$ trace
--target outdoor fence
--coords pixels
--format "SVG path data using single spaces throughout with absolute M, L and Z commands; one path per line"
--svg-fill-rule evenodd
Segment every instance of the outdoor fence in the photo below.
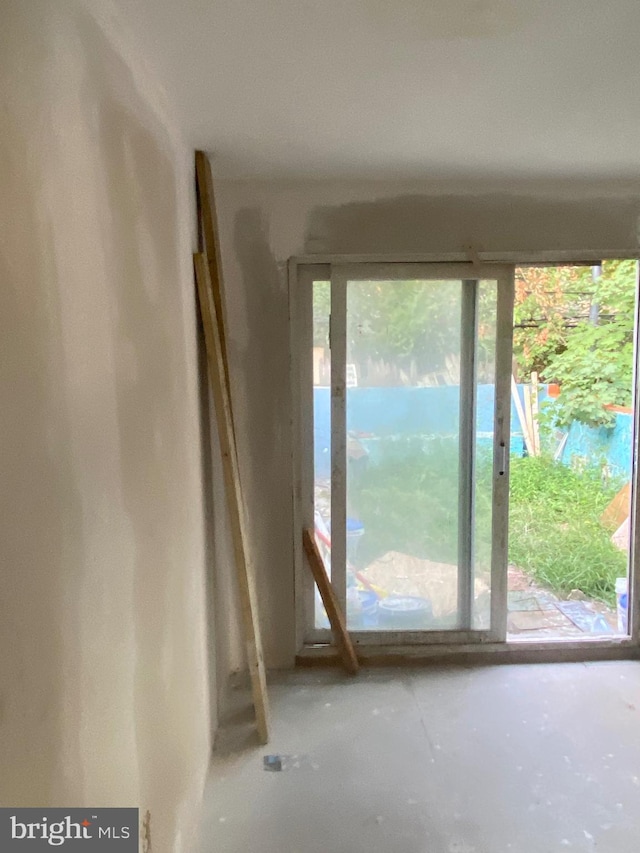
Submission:
M 420 436 L 457 436 L 459 420 L 459 387 L 450 385 L 422 387 L 356 387 L 347 389 L 347 430 L 361 442 L 375 462 L 375 442 L 382 438 L 397 438 Z M 617 412 L 613 428 L 589 428 L 575 421 L 567 431 L 557 431 L 553 438 L 558 452 L 557 457 L 565 464 L 605 467 L 612 476 L 629 479 L 631 471 L 632 425 L 633 418 L 631 412 Z M 330 421 L 330 388 L 314 387 L 314 455 L 316 478 L 329 477 L 331 464 L 330 453 L 331 430 Z M 478 385 L 476 428 L 479 444 L 490 443 L 493 431 L 494 385 Z M 523 436 L 512 399 L 511 424 L 511 452 L 518 455 L 525 454 Z M 540 385 L 540 405 L 542 410 L 552 402 L 547 393 L 547 386 Z M 523 385 L 518 385 L 518 393 L 523 400 Z

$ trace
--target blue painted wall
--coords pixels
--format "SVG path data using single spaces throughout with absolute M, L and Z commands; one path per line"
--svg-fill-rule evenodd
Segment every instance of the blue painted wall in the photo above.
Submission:
M 439 386 L 435 387 L 372 387 L 352 388 L 347 390 L 347 430 L 356 435 L 375 458 L 375 447 L 368 439 L 396 436 L 452 436 L 457 433 L 459 420 L 459 386 Z M 314 390 L 314 448 L 316 475 L 320 477 L 328 477 L 330 468 L 330 388 L 317 386 Z M 493 429 L 494 385 L 479 385 L 477 399 L 477 430 L 489 440 Z M 516 452 L 522 452 L 522 437 L 514 407 L 512 407 L 512 449 Z
M 394 387 L 352 388 L 347 390 L 347 427 L 349 432 L 355 434 L 375 460 L 375 440 L 380 437 L 403 436 L 452 436 L 457 433 L 459 420 L 459 388 L 455 386 L 433 387 Z M 618 414 L 614 429 L 592 429 L 577 423 L 572 424 L 561 460 L 569 465 L 578 458 L 589 460 L 589 464 L 599 465 L 605 460 L 614 476 L 631 476 L 632 415 Z M 330 388 L 317 386 L 314 390 L 314 452 L 316 477 L 328 477 L 330 470 Z M 489 443 L 493 427 L 494 385 L 480 385 L 478 389 L 477 430 Z M 515 408 L 512 402 L 511 423 L 511 452 L 522 456 L 524 443 Z M 541 405 L 547 400 L 546 386 L 542 386 L 540 397 Z M 523 400 L 523 385 L 518 385 L 520 399 Z
M 589 464 L 600 467 L 606 464 L 612 476 L 630 479 L 631 473 L 633 429 L 633 415 L 625 413 L 617 413 L 615 425 L 612 429 L 598 428 L 591 428 L 577 422 L 573 423 L 569 430 L 568 439 L 562 455 L 562 461 L 566 464 L 573 464 L 587 460 Z

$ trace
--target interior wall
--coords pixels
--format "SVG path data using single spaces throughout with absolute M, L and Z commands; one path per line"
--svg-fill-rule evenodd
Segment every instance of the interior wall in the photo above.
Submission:
M 332 253 L 441 253 L 466 251 L 467 246 L 484 252 L 572 250 L 614 251 L 621 256 L 639 251 L 640 194 L 638 190 L 612 181 L 595 184 L 548 183 L 475 185 L 446 183 L 276 182 L 219 181 L 216 188 L 222 255 L 229 312 L 230 355 L 242 480 L 248 509 L 250 538 L 255 559 L 267 663 L 277 668 L 292 665 L 295 652 L 292 503 L 291 422 L 292 411 L 290 394 L 287 259 L 293 255 Z M 242 666 L 242 644 L 229 635 L 225 625 L 236 606 L 221 607 L 219 629 L 224 646 L 224 664 L 232 669 Z
M 205 619 L 205 536 L 195 312 L 191 252 L 194 245 L 192 153 L 172 130 L 162 95 L 148 78 L 134 50 L 130 52 L 76 0 L 4 0 L 0 33 L 0 417 L 1 453 L 0 558 L 0 806 L 137 806 L 151 812 L 151 838 L 154 851 L 189 851 L 208 762 L 210 737 Z

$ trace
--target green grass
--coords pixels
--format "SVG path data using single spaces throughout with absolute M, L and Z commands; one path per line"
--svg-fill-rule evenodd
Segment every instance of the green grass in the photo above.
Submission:
M 599 471 L 589 470 L 578 472 L 546 458 L 511 458 L 510 534 L 509 561 L 562 596 L 578 588 L 588 597 L 613 604 L 615 600 L 615 578 L 626 574 L 626 556 L 610 542 L 611 531 L 604 528 L 598 520 L 620 484 L 604 486 Z M 358 562 L 361 568 L 390 550 L 399 550 L 423 559 L 453 563 L 457 562 L 457 447 L 453 441 L 445 439 L 424 443 L 419 439 L 381 442 L 378 464 L 371 462 L 366 469 L 351 478 L 349 485 L 349 513 L 363 520 L 366 533 L 358 548 Z M 476 514 L 476 566 L 479 571 L 488 569 L 491 550 L 491 465 L 488 454 L 480 454 L 477 463 Z
M 398 550 L 413 556 L 438 562 L 457 563 L 458 473 L 457 445 L 452 439 L 437 439 L 426 442 L 416 438 L 403 441 L 389 440 L 381 441 L 376 456 L 381 461 L 370 463 L 365 471 L 350 479 L 348 491 L 349 499 L 348 514 L 357 516 L 364 524 L 366 533 L 358 549 L 358 563 L 363 567 L 390 550 Z M 476 495 L 476 550 L 478 563 L 488 568 L 490 560 L 490 534 L 491 480 L 490 465 L 485 460 L 478 465 L 479 474 Z
M 620 484 L 604 486 L 598 470 L 588 469 L 578 472 L 544 457 L 512 459 L 511 472 L 510 527 L 509 559 L 512 563 L 527 571 L 539 582 L 564 595 L 577 588 L 590 598 L 602 600 L 610 604 L 615 603 L 615 578 L 626 575 L 626 555 L 614 546 L 610 538 L 612 532 L 601 525 L 600 516 L 615 494 Z
M 457 479 L 457 460 L 449 441 L 437 441 L 424 449 L 419 439 L 410 439 L 405 442 L 386 441 L 381 443 L 380 462 L 369 465 L 365 472 L 349 482 L 350 513 L 357 515 L 364 524 L 366 533 L 358 549 L 359 563 L 366 565 L 389 550 L 399 550 L 412 555 L 437 561 L 450 562 L 456 559 Z

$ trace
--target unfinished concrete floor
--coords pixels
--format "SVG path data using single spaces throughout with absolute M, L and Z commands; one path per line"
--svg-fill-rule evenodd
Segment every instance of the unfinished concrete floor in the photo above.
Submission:
M 355 680 L 319 671 L 299 671 L 270 679 L 274 734 L 268 748 L 258 747 L 248 734 L 247 713 L 240 709 L 220 740 L 205 798 L 201 853 L 523 853 L 578 852 L 637 853 L 640 842 L 640 662 L 580 664 L 508 665 L 472 668 L 453 667 L 424 670 L 365 670 Z M 281 773 L 263 770 L 264 754 L 286 755 Z

